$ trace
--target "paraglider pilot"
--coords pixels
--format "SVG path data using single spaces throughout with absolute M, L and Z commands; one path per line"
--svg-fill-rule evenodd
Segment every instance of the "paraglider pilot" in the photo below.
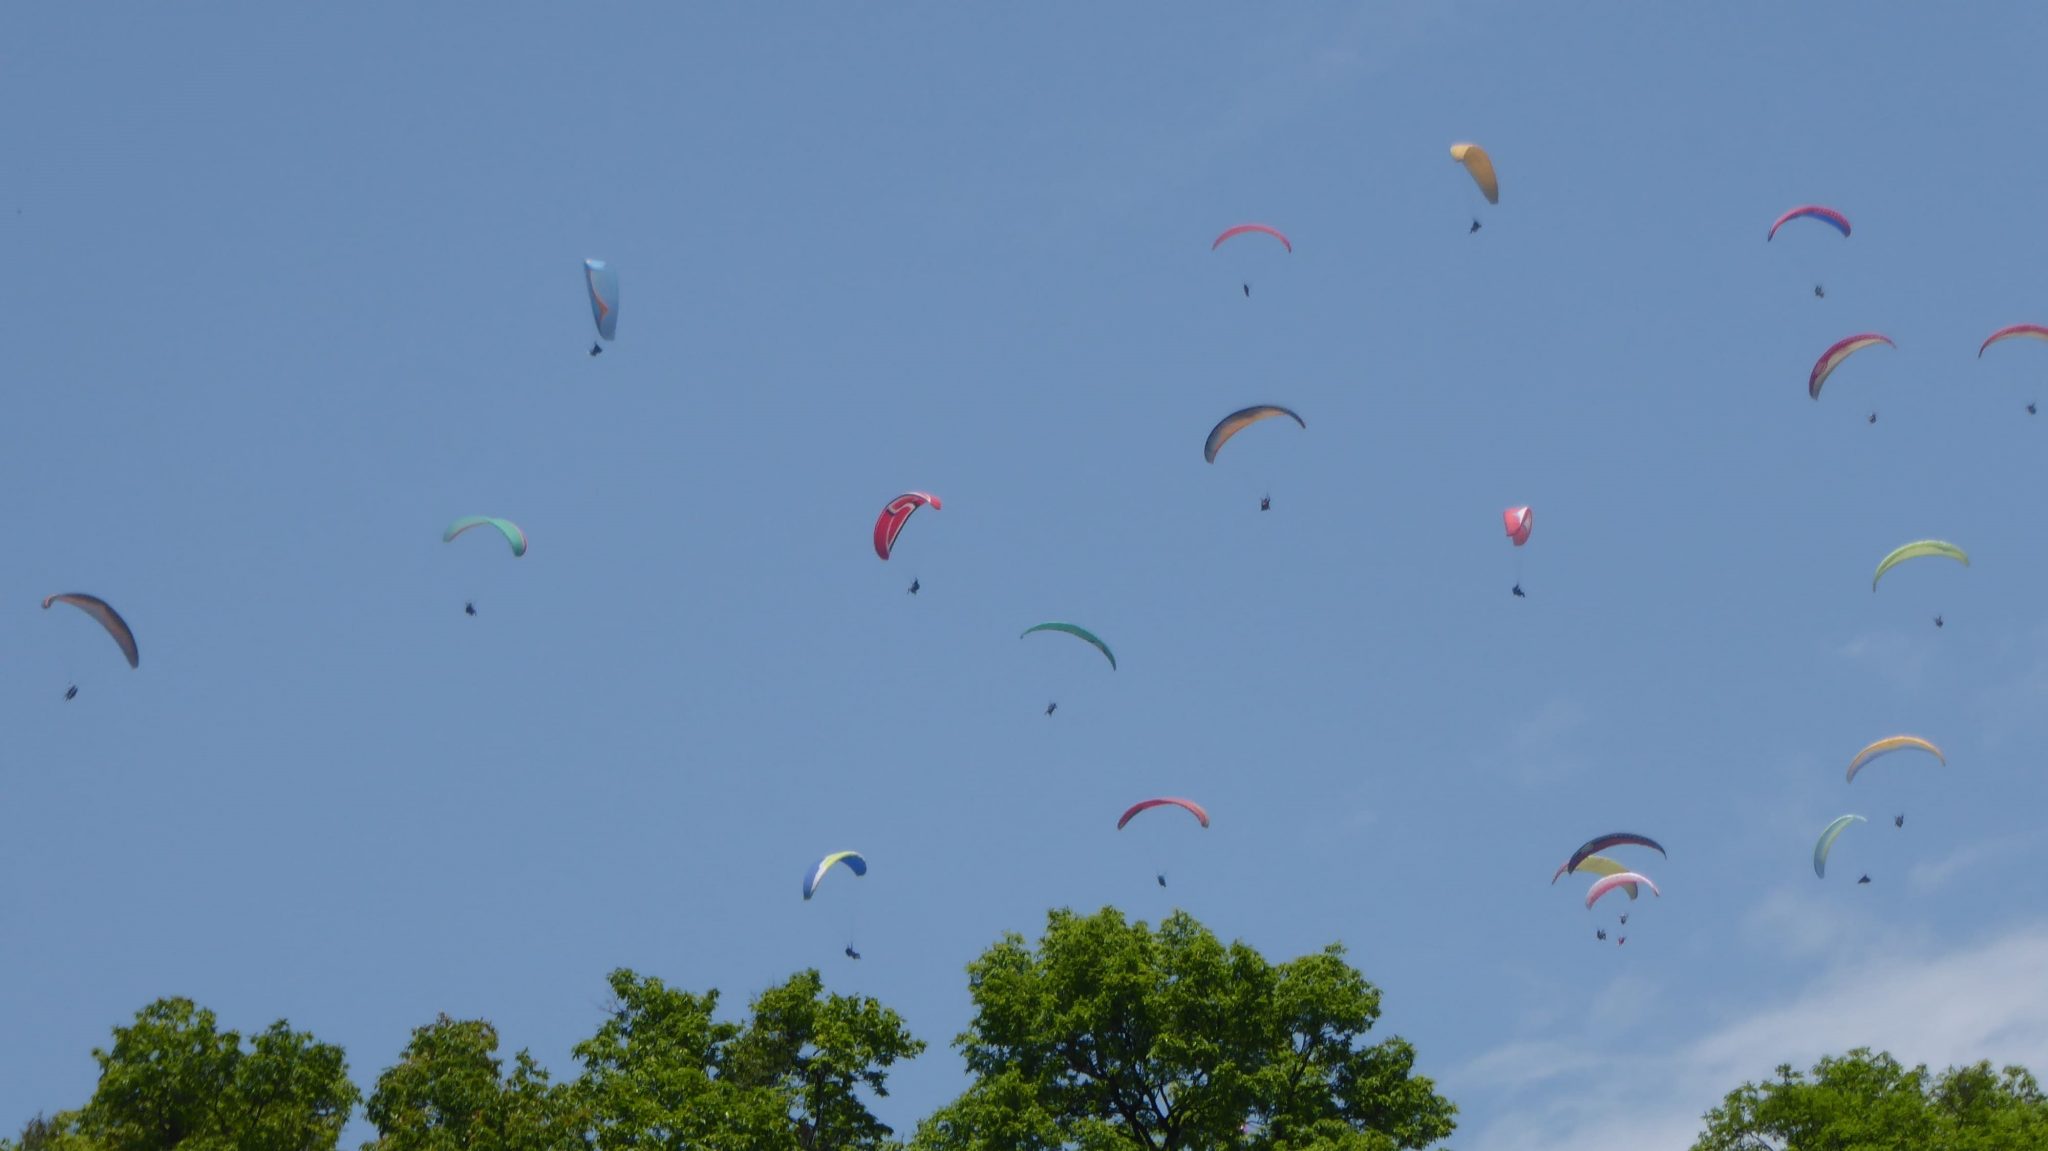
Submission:
M 478 615 L 472 600 L 471 602 L 466 602 L 464 610 L 466 615 L 473 616 Z
M 1477 218 L 1473 218 L 1467 234 L 1473 234 L 1481 230 L 1481 223 Z
M 603 350 L 601 344 L 594 342 L 588 356 L 594 357 L 602 354 Z
M 1596 929 L 1596 940 L 1603 941 L 1607 938 L 1607 932 L 1603 929 Z
M 1904 816 L 1902 813 L 1895 816 L 1894 824 L 1896 828 L 1903 828 Z
M 1868 874 L 1864 874 L 1858 881 L 1858 885 L 1866 885 L 1872 882 L 1871 878 Z
M 1518 598 L 1526 598 L 1526 594 L 1517 582 L 1512 589 L 1512 594 Z
M 862 957 L 850 944 L 844 950 L 844 954 L 850 958 L 858 960 Z
M 1934 619 L 1935 627 L 1940 628 L 1945 627 L 1944 619 L 1939 613 Z
M 1249 286 L 1247 282 L 1242 285 L 1244 297 L 1249 298 Z
M 1820 284 L 1816 284 L 1814 288 L 1814 294 L 1816 298 L 1825 298 L 1824 288 Z
M 914 578 L 912 583 L 908 589 L 908 594 L 914 595 L 918 594 L 921 586 L 920 580 Z
M 1270 510 L 1271 501 L 1269 496 L 1262 498 L 1260 502 L 1260 511 L 1266 511 Z
M 1048 717 L 1054 714 L 1058 706 L 1056 702 L 1049 702 L 1045 712 Z
M 1158 886 L 1166 888 L 1167 884 L 1163 874 L 1158 874 L 1155 876 Z
M 74 699 L 78 693 L 78 688 L 75 684 L 68 687 L 64 697 L 68 701 Z

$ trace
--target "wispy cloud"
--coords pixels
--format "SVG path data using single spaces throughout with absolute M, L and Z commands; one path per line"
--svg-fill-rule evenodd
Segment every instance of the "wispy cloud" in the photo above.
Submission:
M 1611 1036 L 1504 1045 L 1475 1059 L 1446 1080 L 1453 1094 L 1491 1096 L 1496 1102 L 1483 1108 L 1468 1104 L 1468 1116 L 1485 1115 L 1456 1140 L 1465 1151 L 1680 1151 L 1698 1137 L 1702 1115 L 1742 1082 L 1767 1077 L 1778 1064 L 1810 1065 L 1818 1056 L 1864 1046 L 1887 1050 L 1906 1063 L 1942 1067 L 1980 1060 L 2048 1067 L 2048 923 L 1938 954 L 1895 948 L 1824 971 L 1802 991 L 1782 1001 L 1758 1004 L 1690 1040 L 1618 1042 Z
M 1915 893 L 1927 893 L 1942 887 L 1958 875 L 2021 849 L 2026 845 L 2020 838 L 2007 837 L 1999 839 L 1967 844 L 1941 859 L 1914 865 L 1906 876 L 1908 884 Z
M 1874 673 L 1901 690 L 1912 690 L 1921 686 L 1924 676 L 1926 648 L 1899 631 L 1870 633 L 1853 639 L 1841 647 L 1837 653 L 1840 657 Z

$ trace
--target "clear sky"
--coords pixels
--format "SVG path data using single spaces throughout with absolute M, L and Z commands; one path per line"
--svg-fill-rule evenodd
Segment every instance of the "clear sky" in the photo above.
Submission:
M 0 1130 L 90 1095 L 93 1046 L 155 996 L 189 995 L 247 1032 L 281 1017 L 345 1047 L 365 1087 L 434 1013 L 485 1017 L 564 1077 L 619 965 L 743 1001 L 804 966 L 899 1009 L 933 1050 L 895 1075 L 882 1115 L 903 1129 L 960 1090 L 966 963 L 1009 929 L 1035 937 L 1048 907 L 1190 913 L 1280 959 L 1341 939 L 1462 1112 L 1462 1151 L 1672 1146 L 1740 1079 L 1866 1041 L 1913 1060 L 2016 1058 L 2048 1070 L 2048 782 L 2048 548 L 2039 511 L 2048 459 L 2048 349 L 2027 341 L 1973 354 L 1994 327 L 2047 319 L 2041 5 L 1710 4 L 486 5 L 10 5 L 0 16 L 6 543 L 0 550 Z M 1553 869 L 1582 839 L 1610 829 L 1652 834 L 1668 846 L 1618 948 Z M 620 269 L 619 339 L 594 360 L 580 260 Z M 139 672 L 79 613 L 36 605 L 64 590 L 103 595 L 136 627 Z M 867 538 L 883 502 L 911 487 L 940 493 L 884 565 Z M 1205 465 L 1200 442 L 1222 414 L 1257 401 L 1292 405 L 1308 422 L 1257 425 Z M 1900 755 L 1843 784 L 1857 747 L 1902 730 L 1940 742 L 1948 767 Z M 1869 329 L 1898 341 L 1850 360 L 1814 403 L 1805 375 L 1830 342 Z M 1918 561 L 1868 589 L 1879 557 L 1924 535 L 1955 540 L 1974 562 Z M 1503 197 L 1489 208 L 1446 152 L 1459 139 L 1492 151 Z M 439 531 L 469 513 L 518 519 L 531 553 Z M 1113 831 L 1124 805 L 1163 792 L 1205 802 L 1211 830 L 1160 811 Z M 1766 245 L 1771 219 L 1806 200 L 1845 210 L 1855 235 L 1795 224 Z M 842 847 L 872 863 L 801 901 L 805 868 Z M 1099 630 L 1121 667 L 1060 636 L 1016 637 L 1046 618 Z M 1812 839 L 1841 812 L 1866 814 L 1817 881 Z M 1249 219 L 1286 228 L 1293 255 L 1250 235 L 1211 253 L 1215 233 Z M 1501 508 L 1530 503 L 1537 526 L 1520 554 L 1502 536 Z

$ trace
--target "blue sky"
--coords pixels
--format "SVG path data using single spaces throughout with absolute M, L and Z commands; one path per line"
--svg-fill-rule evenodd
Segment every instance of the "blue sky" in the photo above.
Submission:
M 1279 959 L 1341 939 L 1462 1110 L 1466 1151 L 1683 1141 L 1722 1091 L 1783 1061 L 1874 1041 L 1909 1059 L 2048 1058 L 2040 745 L 2048 687 L 2041 492 L 2048 354 L 2032 343 L 1973 353 L 1993 327 L 2047 317 L 2037 6 L 1605 5 L 1573 13 L 1455 3 L 1354 6 L 351 6 L 346 10 L 13 7 L 0 17 L 0 201 L 12 414 L 0 424 L 1 557 L 0 1130 L 90 1095 L 93 1046 L 154 996 L 188 994 L 247 1031 L 280 1017 L 345 1046 L 365 1086 L 436 1012 L 486 1017 L 564 1076 L 618 965 L 743 1000 L 804 966 L 900 1009 L 933 1051 L 897 1074 L 882 1116 L 905 1129 L 963 1085 L 950 1040 L 970 1018 L 963 966 L 1008 929 L 1035 935 L 1048 906 L 1189 912 Z M 1551 870 L 1581 839 L 1624 827 L 1669 847 L 1619 949 Z M 611 259 L 623 281 L 618 341 L 594 361 L 578 262 Z M 82 615 L 36 608 L 60 590 L 107 597 L 139 633 L 139 672 Z M 1256 401 L 1290 404 L 1308 423 L 1255 426 L 1205 465 L 1200 441 L 1220 415 Z M 940 493 L 883 565 L 867 544 L 875 511 L 910 487 Z M 1899 730 L 1940 742 L 1947 768 L 1896 758 L 1843 785 L 1855 749 Z M 1834 339 L 1874 328 L 1899 342 L 1856 357 L 1810 402 L 1805 373 Z M 525 559 L 439 529 L 465 513 L 510 515 L 533 539 Z M 1867 590 L 1878 557 L 1923 535 L 1955 540 L 1975 562 L 1909 564 Z M 1446 152 L 1459 139 L 1491 150 L 1504 194 L 1486 208 Z M 1165 792 L 1205 803 L 1208 832 L 1161 812 L 1114 832 L 1126 804 Z M 1086 623 L 1118 651 L 1116 672 L 1079 643 L 1017 633 L 1044 618 Z M 1766 227 L 1805 200 L 1845 210 L 1855 235 Z M 807 865 L 848 846 L 873 866 L 800 900 Z M 1828 882 L 1807 864 L 1821 825 L 1861 811 Z M 1209 239 L 1245 219 L 1286 228 L 1292 256 L 1245 237 L 1212 254 Z M 1535 538 L 1516 555 L 1499 512 L 1534 505 Z

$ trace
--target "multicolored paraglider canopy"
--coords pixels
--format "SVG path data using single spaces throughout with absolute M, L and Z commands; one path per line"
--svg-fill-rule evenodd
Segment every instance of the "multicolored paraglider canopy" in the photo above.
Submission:
M 42 602 L 42 608 L 46 610 L 56 603 L 65 603 L 78 608 L 99 623 L 118 645 L 131 669 L 139 668 L 139 649 L 134 635 L 128 624 L 113 607 L 98 597 L 82 593 L 64 593 L 48 596 Z
M 942 510 L 942 502 L 937 496 L 924 492 L 907 492 L 892 499 L 881 512 L 875 524 L 873 540 L 876 553 L 883 561 L 889 560 L 895 542 L 912 514 L 920 507 L 929 506 L 934 510 Z
M 1876 741 L 1860 750 L 1847 768 L 1845 782 L 1853 782 L 1860 770 L 1876 759 L 1900 750 L 1914 749 L 1930 753 L 1945 767 L 1945 756 L 1939 748 L 1925 739 L 1908 735 L 1897 735 Z
M 1895 566 L 1911 559 L 1931 557 L 1943 557 L 1952 559 L 1967 567 L 1970 563 L 1968 555 L 1960 548 L 1945 541 L 1931 539 L 1916 541 L 1903 545 L 1885 556 L 1880 562 L 1874 574 L 1872 588 L 1875 593 L 1882 577 Z
M 1647 886 L 1653 894 L 1661 898 L 1661 893 L 1653 882 L 1639 873 L 1628 871 L 1623 871 L 1602 877 L 1591 886 L 1585 899 L 1585 906 L 1590 910 L 1602 896 L 1618 888 L 1628 888 L 1636 885 Z
M 863 856 L 853 851 L 840 851 L 826 855 L 807 873 L 803 883 L 803 899 L 810 900 L 832 865 L 842 863 L 857 876 L 864 876 L 868 869 Z
M 1235 412 L 1225 417 L 1210 432 L 1205 442 L 1205 460 L 1212 464 L 1223 445 L 1245 428 L 1264 420 L 1283 416 L 1292 419 L 1305 430 L 1305 421 L 1292 410 L 1275 405 L 1255 405 Z
M 1891 339 L 1879 333 L 1864 333 L 1848 337 L 1831 346 L 1815 363 L 1809 375 L 1809 396 L 1817 401 L 1822 387 L 1831 374 L 1849 357 L 1859 351 L 1880 344 L 1890 347 L 1897 347 Z
M 612 341 L 615 336 L 618 316 L 619 290 L 617 272 L 603 260 L 587 258 L 584 262 L 587 287 L 594 319 L 598 333 L 603 340 Z
M 1852 823 L 1865 822 L 1861 815 L 1845 814 L 1830 822 L 1821 834 L 1814 849 L 1813 866 L 1817 877 L 1824 878 L 1826 862 L 1836 840 Z
M 1994 344 L 2014 338 L 2028 338 L 2040 340 L 2048 340 L 2048 326 L 2029 323 L 2023 323 L 2001 328 L 1990 335 L 1980 346 L 1978 357 L 1982 358 L 1984 351 Z
M 1841 212 L 1814 203 L 1796 207 L 1784 213 L 1773 222 L 1767 235 L 1767 242 L 1774 239 L 1776 232 L 1787 223 L 1799 219 L 1812 219 L 1837 229 L 1845 238 L 1851 234 L 1851 226 L 1849 221 Z

